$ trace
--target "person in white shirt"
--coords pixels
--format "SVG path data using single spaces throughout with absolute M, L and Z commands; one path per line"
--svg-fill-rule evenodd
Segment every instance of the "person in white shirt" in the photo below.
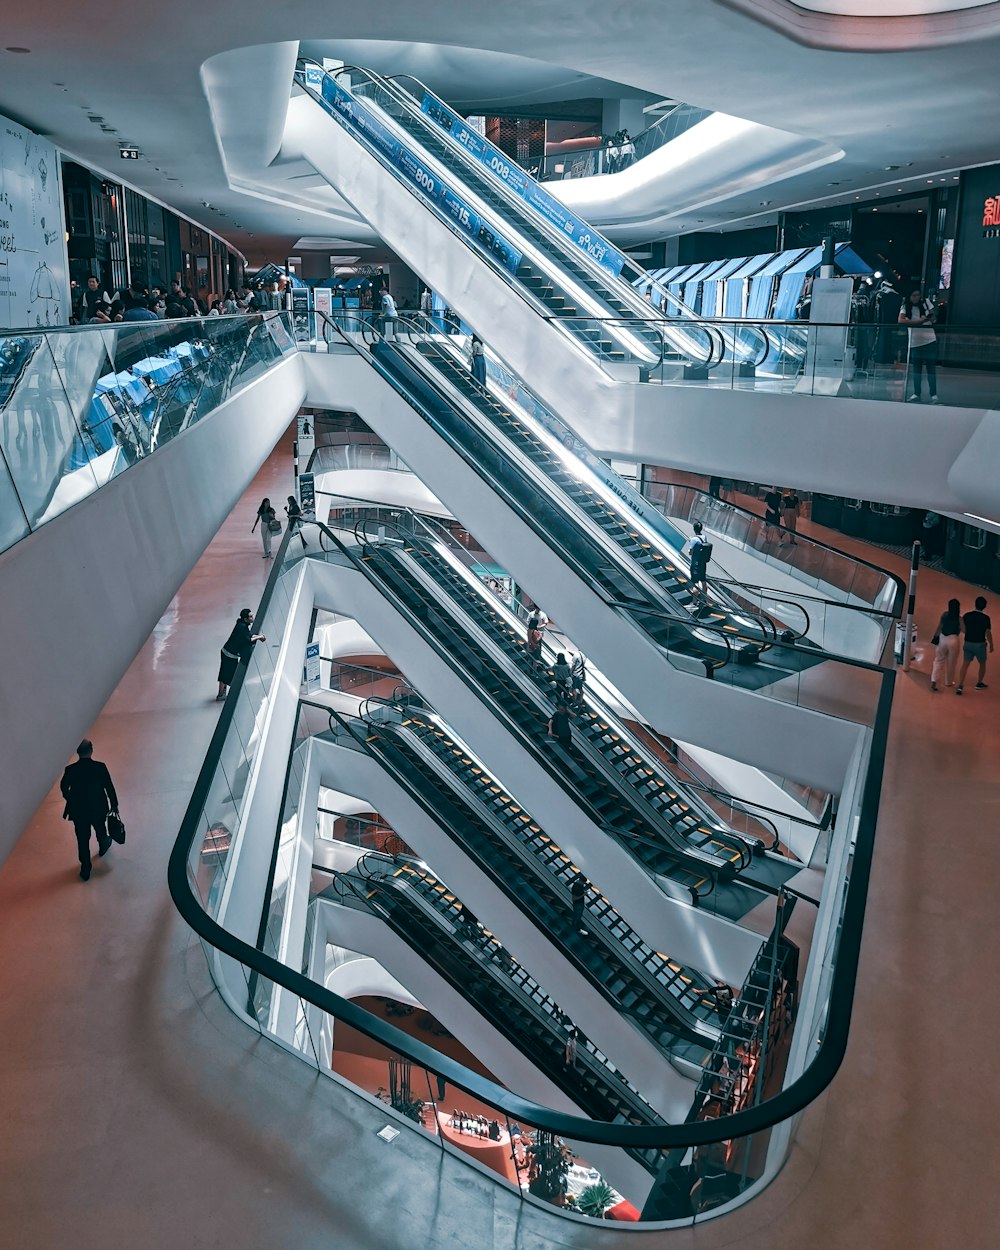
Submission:
M 388 287 L 384 287 L 381 291 L 380 302 L 382 332 L 385 339 L 390 342 L 395 339 L 395 327 L 398 314 L 395 301 Z
M 898 321 L 909 328 L 909 354 L 912 390 L 906 402 L 921 402 L 921 370 L 926 374 L 930 404 L 938 404 L 936 376 L 937 337 L 933 327 L 936 315 L 934 303 L 929 299 L 922 299 L 920 290 L 914 290 L 901 306 Z

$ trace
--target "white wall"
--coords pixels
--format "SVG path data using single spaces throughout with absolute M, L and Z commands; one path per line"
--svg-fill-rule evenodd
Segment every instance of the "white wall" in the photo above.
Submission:
M 6 856 L 176 592 L 305 398 L 300 357 L 291 356 L 172 442 L 130 468 L 70 510 L 0 554 L 0 631 L 6 660 L 0 668 L 0 719 L 14 727 L 0 761 L 0 862 Z

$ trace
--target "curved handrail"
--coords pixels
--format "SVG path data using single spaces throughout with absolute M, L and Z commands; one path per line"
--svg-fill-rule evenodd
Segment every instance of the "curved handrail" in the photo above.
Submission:
M 602 1123 L 552 1110 L 507 1090 L 369 1012 L 227 931 L 205 911 L 189 880 L 188 861 L 236 710 L 247 669 L 241 665 L 224 705 L 169 858 L 168 887 L 175 906 L 187 925 L 210 946 L 321 1010 L 517 1120 L 570 1139 L 624 1148 L 689 1148 L 761 1132 L 791 1118 L 811 1104 L 834 1079 L 846 1053 L 870 877 L 881 787 L 881 767 L 869 768 L 865 781 L 852 865 L 843 905 L 838 953 L 832 975 L 828 1017 L 812 1063 L 787 1088 L 729 1116 L 688 1123 L 647 1126 Z M 884 669 L 872 746 L 873 759 L 878 763 L 884 758 L 895 673 Z M 289 538 L 287 530 L 261 601 L 258 617 L 263 620 L 271 601 Z
M 715 327 L 699 323 L 696 314 L 650 276 L 649 283 L 656 285 L 664 300 L 669 300 L 677 309 L 679 314 L 671 317 L 663 313 L 651 318 L 606 318 L 609 322 L 650 321 L 657 323 L 652 327 L 660 333 L 660 350 L 656 360 L 643 360 L 643 366 L 655 368 L 662 360 L 665 349 L 664 337 L 668 326 L 689 330 L 696 327 L 708 340 L 708 357 L 702 362 L 711 369 L 721 362 L 725 354 L 725 339 Z M 365 67 L 345 65 L 332 72 L 326 70 L 312 58 L 300 56 L 297 65 L 313 65 L 325 74 L 357 73 L 365 76 L 370 83 L 381 88 L 394 100 L 408 110 L 421 125 L 433 124 L 422 113 L 415 99 L 399 82 L 405 75 L 384 77 Z M 464 165 L 481 177 L 485 169 L 444 130 L 434 133 Z M 529 206 L 500 178 L 490 184 L 492 192 L 500 197 L 509 208 L 523 215 Z M 532 225 L 548 239 L 550 246 L 556 245 L 555 259 L 558 263 L 558 250 L 566 245 L 559 230 L 540 213 L 532 217 Z M 607 284 L 615 282 L 615 277 L 595 262 L 584 249 L 580 249 L 580 255 L 573 258 L 588 271 L 592 279 Z M 634 305 L 638 314 L 641 300 L 628 278 L 621 278 L 619 298 Z M 450 112 L 450 107 L 422 83 L 417 83 L 425 93 Z M 590 234 L 613 251 L 618 252 L 598 231 L 590 227 Z M 299 83 L 311 96 L 315 94 L 302 75 Z M 684 351 L 692 359 L 699 359 L 696 352 Z M 548 318 L 554 321 L 567 320 L 550 314 Z M 626 260 L 623 270 L 635 264 Z M 505 280 L 509 283 L 510 275 L 506 273 Z M 644 271 L 635 270 L 646 278 Z M 300 78 L 298 68 L 295 77 Z M 419 81 L 409 76 L 414 83 Z M 512 229 L 518 230 L 515 222 Z
M 715 638 L 724 639 L 725 652 L 724 664 L 731 662 L 733 655 L 732 638 L 717 627 L 704 623 L 675 603 L 673 612 L 664 609 L 651 613 L 675 620 L 678 627 L 694 633 L 711 630 Z M 607 602 L 621 609 L 638 608 L 623 601 L 609 599 L 593 579 L 593 575 L 580 562 L 573 559 L 568 552 L 562 558 Z M 338 334 L 357 352 L 365 357 L 378 371 L 381 367 L 378 357 L 353 341 L 334 319 L 328 319 Z M 436 378 L 428 377 L 425 373 L 420 376 L 442 403 L 452 405 L 454 401 Z M 523 507 L 498 480 L 492 479 L 491 487 L 503 497 L 514 511 L 524 513 Z M 400 384 L 387 372 L 383 376 L 416 410 L 423 411 L 422 402 L 400 388 Z M 604 536 L 595 531 L 592 538 L 618 559 L 626 558 Z M 456 442 L 451 442 L 455 452 L 482 473 L 481 467 L 472 461 L 466 449 Z M 764 640 L 757 636 L 739 634 L 739 640 L 753 647 L 760 647 Z M 657 586 L 649 589 L 665 602 L 671 602 Z M 710 665 L 705 657 L 706 671 L 720 667 L 716 662 Z M 531 514 L 524 517 L 528 524 L 538 526 Z M 393 344 L 379 336 L 390 348 Z M 448 435 L 439 431 L 441 437 L 448 439 Z

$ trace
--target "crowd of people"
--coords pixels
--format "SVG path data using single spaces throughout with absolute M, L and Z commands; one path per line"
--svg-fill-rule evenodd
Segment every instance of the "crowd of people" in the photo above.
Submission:
M 89 275 L 83 289 L 72 283 L 73 313 L 70 324 L 105 324 L 234 315 L 281 310 L 285 305 L 285 295 L 278 282 L 257 284 L 253 287 L 229 288 L 221 298 L 210 298 L 193 292 L 176 279 L 167 285 L 147 284 L 136 278 L 131 279 L 126 287 L 111 294 L 96 275 Z

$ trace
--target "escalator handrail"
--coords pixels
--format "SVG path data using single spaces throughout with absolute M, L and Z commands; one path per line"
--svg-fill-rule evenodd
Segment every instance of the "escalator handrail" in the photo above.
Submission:
M 675 829 L 667 817 L 657 816 L 669 833 L 664 841 L 625 830 L 605 829 L 618 839 L 656 849 L 684 871 L 700 873 L 710 884 L 704 889 L 689 887 L 694 899 L 702 898 L 715 891 L 717 874 L 732 863 L 723 856 L 707 853 L 687 840 L 683 833 Z M 479 697 L 494 709 L 494 713 L 525 750 L 533 754 L 533 746 L 519 724 L 510 718 L 489 692 L 479 686 Z M 752 858 L 752 852 L 747 842 L 737 831 L 713 829 L 713 834 L 725 844 L 734 843 L 730 848 L 737 851 L 740 857 L 739 871 L 748 866 Z M 377 696 L 366 699 L 361 711 L 362 718 L 370 723 L 371 701 L 390 707 L 401 707 L 398 698 L 401 691 L 409 691 L 422 701 L 422 695 L 401 684 L 388 699 Z M 717 817 L 707 809 L 703 817 L 711 829 Z M 416 544 L 422 536 L 407 535 L 407 541 Z M 654 875 L 653 870 L 640 862 L 639 866 L 649 875 Z M 579 805 L 580 799 L 575 796 L 575 787 L 566 787 Z M 406 605 L 399 602 L 396 609 L 407 613 Z M 366 564 L 364 571 L 367 577 L 373 575 Z M 446 652 L 444 660 L 451 663 Z M 506 670 L 506 662 L 500 666 Z
M 614 836 L 655 848 L 678 862 L 682 868 L 697 866 L 711 881 L 709 888 L 703 891 L 691 890 L 698 897 L 705 897 L 714 890 L 716 874 L 727 866 L 714 856 L 710 860 L 693 845 L 685 846 L 685 836 L 673 828 L 668 818 L 653 811 L 654 815 L 672 830 L 671 837 L 677 841 L 666 845 L 656 839 L 624 830 L 612 830 Z M 717 829 L 713 827 L 719 817 L 707 807 L 703 817 L 714 835 L 727 844 L 732 841 L 730 849 L 738 851 L 740 862 L 737 872 L 748 866 L 752 860 L 752 850 L 746 839 L 734 829 Z M 624 740 L 629 741 L 631 749 L 642 752 L 641 744 L 632 740 L 631 733 L 594 693 L 590 692 L 589 697 L 595 705 L 595 713 L 612 723 Z M 413 546 L 426 545 L 428 550 L 434 550 L 430 544 L 442 541 L 433 534 L 406 534 L 406 541 Z M 501 708 L 497 708 L 497 713 L 517 740 L 524 742 L 523 734 L 516 723 L 511 723 Z M 532 692 L 553 706 L 555 701 L 552 695 L 541 690 L 532 682 L 530 686 Z M 609 783 L 616 789 L 622 779 L 609 764 Z M 501 652 L 500 669 L 506 673 L 510 669 L 507 657 Z M 523 674 L 515 673 L 516 687 L 520 689 Z M 418 513 L 406 509 L 418 522 L 424 520 Z M 596 751 L 601 763 L 602 772 L 604 764 L 603 757 Z M 473 628 L 482 629 L 473 617 Z M 655 767 L 657 762 L 652 759 L 648 762 Z M 486 702 L 495 702 L 490 696 Z
M 428 522 L 433 521 L 436 528 L 447 534 L 434 518 L 426 518 L 409 507 L 403 507 L 398 510 L 411 517 L 426 533 L 405 530 L 396 522 L 395 527 L 402 541 L 415 546 L 426 545 L 428 550 L 433 550 L 433 544 L 445 541 L 428 527 Z M 687 859 L 694 859 L 710 876 L 713 872 L 713 867 L 707 865 L 699 856 L 686 853 L 680 848 L 666 848 L 650 839 L 644 839 L 637 835 L 615 831 L 617 836 L 645 843 L 672 855 L 679 854 L 681 864 Z M 739 850 L 741 861 L 738 871 L 748 866 L 752 859 L 752 851 L 746 839 L 735 830 L 727 829 L 715 831 L 727 840 L 731 838 L 737 846 L 732 847 Z M 592 691 L 589 696 L 597 706 L 597 712 L 617 725 L 618 717 L 604 706 L 603 702 Z M 357 538 L 359 529 L 364 533 L 366 517 L 355 523 L 354 532 Z M 717 816 L 706 808 L 705 818 L 710 826 Z M 714 880 L 711 888 L 699 893 L 697 897 L 704 897 L 714 889 Z M 620 733 L 630 736 L 629 731 L 623 726 L 617 726 Z M 339 497 L 354 503 L 359 502 L 357 497 Z M 636 742 L 633 749 L 642 750 L 641 746 Z M 705 790 L 709 789 L 699 782 L 699 788 Z M 385 524 L 393 525 L 391 521 Z
M 206 911 L 189 878 L 188 861 L 196 839 L 202 831 L 202 820 L 249 669 L 240 666 L 220 715 L 169 858 L 168 887 L 173 903 L 187 926 L 213 948 L 324 1012 L 517 1120 L 570 1139 L 623 1148 L 692 1148 L 761 1132 L 786 1121 L 813 1103 L 834 1079 L 845 1057 L 854 1000 L 881 789 L 881 763 L 885 757 L 895 672 L 883 669 L 871 751 L 875 763 L 866 776 L 850 876 L 843 903 L 837 956 L 832 973 L 827 1021 L 811 1063 L 788 1087 L 737 1113 L 705 1121 L 644 1127 L 602 1123 L 552 1110 L 507 1090 L 383 1020 L 228 931 Z M 264 621 L 281 572 L 291 531 L 286 530 L 256 615 Z M 357 735 L 345 725 L 351 739 Z
M 403 540 L 414 545 L 427 544 L 429 550 L 433 550 L 433 543 L 443 543 L 448 550 L 466 550 L 455 546 L 453 538 L 438 518 L 426 516 L 407 506 L 401 506 L 399 511 L 413 518 L 427 533 L 407 532 L 397 522 L 395 526 Z M 734 804 L 747 804 L 765 809 L 765 805 L 755 804 L 719 789 L 711 787 L 700 781 L 679 761 L 677 765 L 690 779 L 690 785 L 697 789 Z M 626 727 L 618 724 L 619 718 L 592 689 L 587 695 L 599 714 L 616 725 L 620 733 L 630 734 Z M 734 830 L 724 830 L 725 837 L 733 837 L 741 846 L 741 868 L 748 866 L 752 859 L 752 851 L 747 839 Z M 354 503 L 370 503 L 377 508 L 375 501 L 364 501 L 355 496 L 330 496 Z M 759 818 L 774 828 L 775 842 L 780 840 L 775 826 L 767 817 Z M 353 528 L 357 538 L 359 526 L 363 528 L 366 518 L 362 518 Z M 710 822 L 714 815 L 710 809 L 706 809 L 706 817 Z M 637 742 L 634 749 L 642 749 L 641 744 Z M 379 670 L 367 669 L 373 674 Z M 351 667 L 365 668 L 359 664 Z
M 477 955 L 487 957 L 476 962 L 494 978 L 499 977 L 507 993 L 517 997 L 522 1011 L 531 1016 L 561 1051 L 563 1038 L 559 1035 L 561 1010 L 553 999 L 521 965 L 517 965 L 542 997 L 538 997 L 522 983 L 513 981 L 491 951 L 487 955 L 481 940 L 471 944 Z M 609 1086 L 609 1097 L 619 1108 L 620 1113 L 641 1114 L 648 1124 L 665 1124 L 664 1120 L 646 1101 L 641 1094 L 602 1052 L 585 1036 L 581 1036 L 579 1059 L 602 1084 Z M 372 895 L 362 895 L 353 876 L 355 869 L 336 870 L 320 866 L 318 870 L 331 878 L 331 887 L 342 900 L 350 894 L 375 914 L 385 918 L 388 910 L 373 897 L 381 890 L 397 892 L 406 887 L 399 880 L 387 877 L 363 876 L 373 886 Z M 413 897 L 421 910 L 434 917 L 435 921 L 456 942 L 460 936 L 449 918 L 415 892 Z M 480 926 L 480 937 L 501 951 L 506 949 L 499 940 Z M 434 967 L 440 967 L 425 948 L 419 954 Z M 421 876 L 441 884 L 440 879 L 421 871 Z M 671 1065 L 681 1073 L 674 1056 L 667 1056 Z M 632 1153 L 643 1154 L 642 1148 L 637 1148 Z M 468 999 L 481 1011 L 475 999 Z M 546 1009 L 544 1003 L 551 1004 L 551 1010 Z M 463 947 L 464 955 L 470 953 Z
M 695 352 L 681 349 L 683 355 L 710 368 L 721 362 L 726 347 L 716 328 L 700 321 L 691 310 L 684 307 L 684 315 L 672 318 L 657 314 L 657 310 L 640 299 L 628 280 L 622 280 L 620 299 L 635 306 L 635 317 L 619 317 L 594 315 L 588 319 L 627 326 L 631 323 L 655 331 L 659 336 L 660 348 L 658 359 L 642 361 L 644 367 L 656 368 L 662 359 L 670 326 L 689 335 L 698 331 L 705 335 L 709 343 L 707 359 L 699 360 Z M 544 234 L 553 252 L 546 256 L 549 264 L 555 263 L 562 267 L 562 255 L 570 255 L 587 270 L 592 283 L 599 282 L 616 294 L 614 276 L 605 270 L 581 248 L 578 255 L 565 252 L 565 243 L 558 230 L 540 214 L 530 215 L 530 206 L 499 179 L 487 183 L 518 216 L 531 221 L 532 226 Z M 340 73 L 362 73 L 374 85 L 382 88 L 416 120 L 446 146 L 451 153 L 458 156 L 465 167 L 475 172 L 480 179 L 488 175 L 488 171 L 439 127 L 432 129 L 433 124 L 415 104 L 413 98 L 392 79 L 387 79 L 364 67 L 345 65 L 329 72 L 311 58 L 299 57 L 299 63 L 313 65 L 335 78 Z M 464 186 L 465 193 L 474 195 L 479 204 L 476 210 L 482 217 L 498 219 L 488 224 L 505 238 L 508 233 L 517 235 L 522 250 L 539 251 L 538 243 L 518 229 L 517 220 L 508 222 L 489 204 L 484 202 L 474 187 Z M 296 76 L 300 86 L 315 99 L 317 94 L 305 81 L 296 69 Z M 412 143 L 419 145 L 419 141 L 394 118 L 390 118 Z M 593 286 L 587 286 L 588 294 L 607 305 L 607 299 Z M 547 308 L 542 315 L 556 323 L 570 319 L 554 316 Z M 424 150 L 421 159 L 432 161 L 436 167 L 440 162 Z M 573 282 L 573 276 L 560 271 L 559 280 Z M 440 220 L 448 221 L 434 206 L 429 206 Z M 612 247 L 595 229 L 592 235 Z M 509 285 L 511 276 L 496 267 Z M 672 301 L 679 303 L 673 295 L 664 291 Z M 486 255 L 478 249 L 474 249 L 477 256 Z M 719 356 L 714 359 L 720 343 Z
M 510 494 L 505 486 L 493 477 L 443 430 L 437 433 L 481 476 L 486 476 L 492 487 L 525 522 L 537 530 L 538 526 L 530 514 L 525 515 L 521 506 Z M 401 383 L 382 368 L 378 357 L 352 340 L 332 317 L 327 321 L 357 353 L 363 356 L 408 403 L 422 412 L 426 409 L 422 400 L 401 389 Z M 420 377 L 423 382 L 441 403 L 454 408 L 457 402 L 452 388 L 447 390 L 426 363 L 418 365 L 424 359 L 417 354 L 417 358 L 401 357 L 402 362 Z M 674 606 L 673 613 L 661 608 L 658 615 L 674 618 L 681 627 L 693 631 L 719 628 L 703 624 L 674 602 L 655 581 L 649 579 L 649 593 L 662 603 Z M 649 576 L 634 567 L 617 545 L 599 527 L 588 523 L 587 532 L 595 543 L 612 557 L 613 562 L 626 570 L 644 584 Z M 557 487 L 549 484 L 546 475 L 528 462 L 523 468 L 520 455 L 517 462 L 520 472 L 549 495 L 558 511 L 562 506 Z M 608 603 L 617 602 L 619 607 L 628 607 L 623 601 L 613 601 L 597 586 L 589 572 L 566 551 L 561 556 L 590 585 L 592 590 Z M 504 454 L 502 446 L 497 445 L 497 440 L 504 437 L 497 431 L 491 434 L 488 419 L 484 434 Z M 762 640 L 757 637 L 739 635 L 739 640 L 750 646 L 759 646 Z M 721 635 L 726 638 L 726 656 L 722 663 L 729 663 L 732 657 L 732 644 L 729 636 Z M 483 417 L 473 409 L 476 429 L 483 429 Z M 457 393 L 462 412 L 467 412 L 467 398 Z M 379 335 L 379 341 L 392 348 L 396 345 Z M 434 420 L 425 417 L 429 424 L 435 425 Z M 740 613 L 734 604 L 731 610 Z
M 832 604 L 838 607 L 896 619 L 900 616 L 906 593 L 906 584 L 899 576 L 861 557 L 849 554 L 810 535 L 797 533 L 798 539 L 841 558 L 849 560 L 871 570 L 896 585 L 895 608 L 890 611 L 832 600 L 828 600 L 803 594 L 803 598 L 814 599 L 821 603 Z M 755 521 L 763 523 L 763 519 L 759 513 L 727 500 L 718 500 L 707 491 L 688 483 L 655 481 L 646 483 L 648 487 L 663 486 L 692 492 L 710 503 L 720 503 L 729 509 Z M 658 506 L 655 497 L 645 496 L 654 506 Z
M 676 994 L 650 970 L 639 964 L 632 963 L 630 954 L 615 956 L 626 961 L 637 983 L 646 985 L 648 991 L 655 993 L 657 999 L 671 1017 L 674 1031 L 683 1036 L 700 1037 L 699 1028 L 712 1028 L 712 1024 L 701 1018 L 689 1007 L 684 1004 L 680 995 Z M 556 883 L 549 880 L 549 876 L 536 862 L 533 856 L 525 854 L 525 849 L 502 823 L 487 810 L 479 796 L 472 793 L 471 802 L 478 819 L 495 828 L 503 844 L 533 873 L 542 873 L 541 879 L 545 881 L 548 889 L 554 889 Z M 385 706 L 394 706 L 387 701 L 375 698 L 366 702 L 365 722 L 377 733 L 369 736 L 365 743 L 365 750 L 381 763 L 381 759 L 370 747 L 371 738 L 387 727 L 384 722 L 371 722 L 368 718 L 368 702 L 381 703 Z M 571 963 L 578 965 L 585 975 L 590 976 L 586 966 L 564 949 L 564 956 Z M 433 756 L 436 768 L 442 769 L 449 778 L 453 776 L 446 763 Z M 343 717 L 333 710 L 323 707 L 323 711 L 329 713 L 332 723 L 334 718 L 343 725 Z M 605 933 L 602 928 L 602 941 L 611 942 L 615 940 L 611 932 Z M 568 896 L 568 887 L 560 881 L 558 887 Z M 712 885 L 702 896 L 707 896 L 715 889 L 714 879 Z M 437 713 L 424 711 L 430 721 Z M 694 1024 L 684 1019 L 685 1015 L 693 1018 Z M 630 925 L 621 917 L 622 924 L 631 929 Z M 397 781 L 405 785 L 409 784 L 397 776 Z M 460 802 L 470 802 L 467 798 L 461 797 Z M 416 797 L 417 792 L 410 790 Z M 421 750 L 426 750 L 421 743 Z M 616 915 L 620 915 L 615 908 Z
M 642 318 L 651 322 L 697 320 L 695 312 L 645 270 L 641 269 L 627 253 L 620 253 L 625 257 L 622 273 L 628 270 L 640 280 L 644 280 L 654 287 L 679 310 L 680 317 L 668 317 L 665 313 L 651 317 L 647 315 Z M 415 112 L 422 113 L 419 102 L 401 83 L 407 80 L 415 84 L 427 95 L 450 112 L 456 111 L 425 84 L 412 75 L 404 73 L 379 77 L 383 84 L 400 84 L 403 101 Z M 480 171 L 483 167 L 442 128 L 440 133 L 449 143 L 451 149 L 461 155 L 466 164 Z M 519 198 L 502 179 L 496 177 L 495 182 L 509 202 L 524 212 L 525 201 L 518 204 Z M 635 304 L 637 313 L 646 313 L 646 308 L 655 314 L 660 311 L 649 304 L 640 296 L 636 297 L 630 294 L 629 299 Z M 613 251 L 620 252 L 606 237 L 590 223 L 585 224 L 594 237 Z M 538 219 L 553 239 L 562 242 L 557 229 L 539 214 Z M 518 165 L 519 170 L 529 182 L 543 186 L 529 171 Z M 586 263 L 597 272 L 602 268 L 580 249 Z M 622 284 L 630 293 L 636 291 L 633 283 L 624 278 Z

